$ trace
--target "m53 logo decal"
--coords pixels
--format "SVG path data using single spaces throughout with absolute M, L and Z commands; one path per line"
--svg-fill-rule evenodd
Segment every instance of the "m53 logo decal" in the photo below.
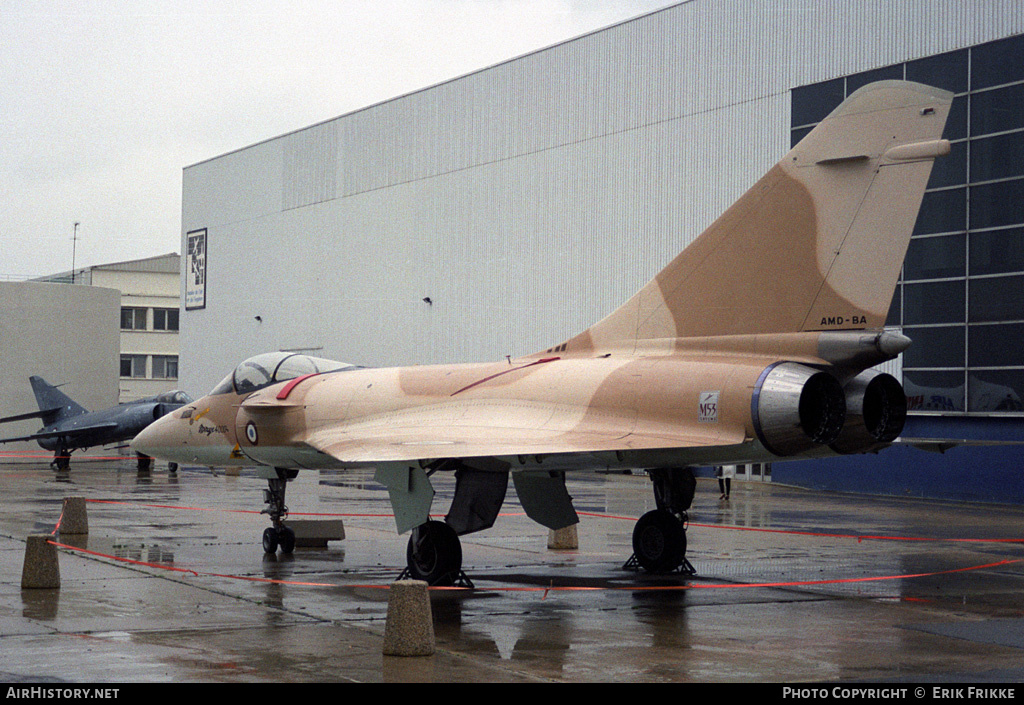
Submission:
M 717 422 L 718 418 L 718 405 L 719 391 L 706 391 L 699 394 L 698 421 L 703 422 Z

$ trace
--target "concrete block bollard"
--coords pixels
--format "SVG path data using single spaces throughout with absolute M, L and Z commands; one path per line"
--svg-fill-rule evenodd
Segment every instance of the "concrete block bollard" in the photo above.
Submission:
M 45 535 L 36 535 L 27 537 L 21 585 L 23 589 L 51 589 L 60 587 L 60 578 L 56 547 L 50 541 L 50 537 Z
M 88 523 L 85 499 L 82 497 L 68 497 L 64 499 L 62 514 L 58 529 L 60 534 L 65 535 L 84 535 L 88 534 Z
M 397 580 L 390 586 L 383 650 L 383 654 L 390 656 L 428 656 L 434 653 L 435 645 L 432 615 L 427 583 L 423 581 L 413 580 Z
M 339 519 L 321 519 L 311 520 L 289 519 L 287 524 L 295 533 L 297 547 L 317 547 L 326 548 L 329 541 L 344 540 L 345 534 L 343 520 Z
M 557 530 L 549 530 L 548 541 L 547 548 L 557 550 L 574 550 L 579 548 L 577 530 L 577 523 Z

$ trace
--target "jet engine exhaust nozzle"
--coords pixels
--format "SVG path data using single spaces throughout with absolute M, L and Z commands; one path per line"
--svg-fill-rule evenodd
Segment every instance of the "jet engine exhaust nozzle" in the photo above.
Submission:
M 762 444 L 775 455 L 788 456 L 810 450 L 817 446 L 828 445 L 837 439 L 842 431 L 846 415 L 846 399 L 840 383 L 831 375 L 794 362 L 784 362 L 771 365 L 763 371 L 755 387 L 752 399 L 752 415 L 755 431 Z
M 843 454 L 870 452 L 884 447 L 896 439 L 902 432 L 907 414 L 907 400 L 901 384 L 891 375 L 871 370 L 860 373 L 844 386 L 847 410 L 847 420 L 839 436 L 830 446 L 835 452 Z

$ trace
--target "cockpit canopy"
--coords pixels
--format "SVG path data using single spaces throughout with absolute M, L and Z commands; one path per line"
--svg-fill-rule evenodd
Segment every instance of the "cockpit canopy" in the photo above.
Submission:
M 233 392 L 237 394 L 247 394 L 271 385 L 304 375 L 355 369 L 355 365 L 289 352 L 270 352 L 251 357 L 239 364 L 211 393 L 213 395 Z
M 161 403 L 182 404 L 187 404 L 194 401 L 190 395 L 180 390 L 173 390 L 164 392 L 156 396 L 156 401 Z

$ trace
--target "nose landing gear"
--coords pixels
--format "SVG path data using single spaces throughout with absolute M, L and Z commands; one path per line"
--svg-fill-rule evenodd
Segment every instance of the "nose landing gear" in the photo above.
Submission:
M 295 535 L 293 530 L 289 527 L 283 525 L 279 528 L 275 527 L 269 527 L 263 532 L 262 543 L 264 551 L 269 554 L 275 553 L 279 547 L 283 554 L 289 554 L 294 551 L 295 543 Z
M 285 501 L 287 482 L 297 476 L 298 471 L 280 468 L 275 468 L 277 477 L 268 478 L 268 489 L 264 491 L 264 503 L 268 505 L 261 513 L 268 514 L 273 525 L 265 530 L 262 537 L 262 543 L 264 551 L 269 554 L 273 554 L 279 549 L 284 554 L 289 554 L 293 552 L 295 547 L 295 533 L 291 528 L 284 525 L 283 521 L 287 517 L 288 511 Z

